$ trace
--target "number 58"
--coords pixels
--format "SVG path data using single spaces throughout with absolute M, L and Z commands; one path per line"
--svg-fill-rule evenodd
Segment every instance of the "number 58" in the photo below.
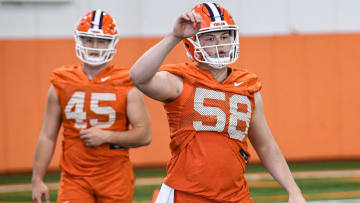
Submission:
M 225 101 L 226 97 L 225 93 L 223 92 L 201 88 L 197 88 L 195 93 L 194 100 L 194 108 L 200 115 L 207 116 L 217 116 L 217 122 L 215 126 L 204 125 L 202 121 L 193 121 L 193 126 L 195 130 L 200 131 L 210 131 L 223 132 L 225 128 L 226 120 L 226 113 L 217 107 L 209 106 L 204 106 L 204 99 L 211 99 Z M 251 115 L 251 105 L 250 101 L 247 96 L 235 94 L 229 98 L 229 107 L 230 105 L 229 113 L 230 111 L 229 122 L 228 133 L 231 138 L 236 139 L 242 141 L 247 133 L 249 127 Z M 238 112 L 238 104 L 245 104 L 247 108 L 247 112 Z M 238 120 L 245 122 L 245 128 L 243 131 L 237 129 Z

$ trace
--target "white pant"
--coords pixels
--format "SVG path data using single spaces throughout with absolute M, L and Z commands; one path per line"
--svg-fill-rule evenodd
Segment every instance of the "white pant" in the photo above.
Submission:
M 163 183 L 161 187 L 160 191 L 158 195 L 155 203 L 174 203 L 174 191 L 176 191 L 172 188 Z

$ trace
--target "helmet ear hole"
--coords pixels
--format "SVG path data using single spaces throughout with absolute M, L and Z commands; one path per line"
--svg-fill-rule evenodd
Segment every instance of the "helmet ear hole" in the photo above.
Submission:
M 195 58 L 198 59 L 202 60 L 203 59 L 199 53 L 195 53 Z M 200 57 L 201 57 L 201 58 L 200 59 Z

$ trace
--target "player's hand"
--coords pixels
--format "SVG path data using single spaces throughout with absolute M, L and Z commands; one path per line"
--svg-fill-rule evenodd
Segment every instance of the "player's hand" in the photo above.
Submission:
M 182 39 L 190 37 L 197 33 L 201 26 L 201 24 L 202 20 L 200 15 L 199 14 L 192 11 L 190 11 L 186 13 L 181 15 L 176 21 L 172 34 L 176 37 L 180 39 Z
M 99 146 L 105 143 L 106 143 L 106 136 L 107 138 L 105 131 L 100 129 L 100 128 L 95 127 L 91 127 L 91 128 L 83 130 L 80 131 L 80 139 L 82 139 L 85 143 L 86 146 L 93 147 Z
M 289 198 L 288 203 L 306 203 L 306 201 L 302 194 L 300 193 L 301 194 L 293 195 L 289 195 Z
M 49 192 L 47 185 L 42 181 L 37 181 L 39 182 L 33 182 L 32 185 L 32 199 L 34 203 L 42 203 L 42 197 L 44 197 L 46 203 L 50 203 L 50 199 Z

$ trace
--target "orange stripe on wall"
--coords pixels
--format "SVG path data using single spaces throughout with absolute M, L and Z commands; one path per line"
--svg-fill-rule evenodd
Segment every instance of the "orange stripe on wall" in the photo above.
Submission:
M 240 59 L 236 65 L 247 69 L 258 74 L 262 80 L 263 86 L 262 92 L 264 103 L 265 113 L 272 132 L 287 159 L 293 161 L 360 158 L 360 151 L 358 147 L 360 127 L 358 120 L 360 100 L 358 78 L 360 71 L 360 34 L 330 34 L 326 35 L 300 35 L 253 37 L 241 37 L 240 42 Z M 58 39 L 56 40 L 0 40 L 0 98 L 0 172 L 29 171 L 32 167 L 34 149 L 41 126 L 45 106 L 47 90 L 49 86 L 49 77 L 52 70 L 62 65 L 79 63 L 75 56 L 73 39 Z M 170 157 L 169 144 L 169 130 L 167 126 L 166 116 L 161 103 L 145 98 L 153 121 L 153 143 L 149 146 L 132 150 L 131 157 L 135 166 L 145 166 L 164 165 Z M 161 38 L 126 38 L 120 40 L 118 47 L 118 53 L 113 61 L 123 66 L 131 66 L 141 55 Z M 165 63 L 177 63 L 187 60 L 181 43 L 167 58 Z M 52 169 L 56 170 L 62 145 L 58 145 L 51 165 Z M 258 158 L 253 156 L 252 161 L 257 162 Z
M 3 116 L 7 105 L 6 106 L 5 99 L 5 88 L 6 90 L 5 81 L 5 67 L 1 66 L 0 67 L 0 116 L 0 170 L 5 167 L 5 163 L 7 162 L 6 155 L 4 152 L 8 151 L 7 148 L 6 125 L 7 127 L 6 123 L 5 116 Z M 2 61 L 4 60 L 2 56 L 4 56 L 4 47 L 2 43 L 0 41 L 0 60 Z

